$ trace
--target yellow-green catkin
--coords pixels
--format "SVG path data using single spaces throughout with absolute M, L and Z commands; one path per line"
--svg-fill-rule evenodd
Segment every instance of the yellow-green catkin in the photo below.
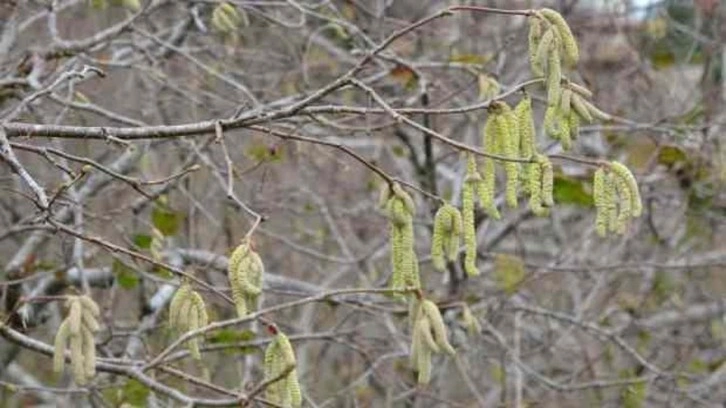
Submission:
M 548 106 L 545 113 L 543 124 L 546 134 L 554 139 L 559 140 L 562 132 L 558 109 L 556 106 Z
M 475 335 L 481 332 L 481 326 L 478 320 L 473 314 L 471 310 L 467 304 L 463 304 L 462 309 L 462 324 L 464 328 L 466 328 L 470 335 Z
M 84 385 L 93 379 L 96 373 L 96 355 L 94 333 L 98 330 L 99 325 L 96 319 L 100 314 L 98 306 L 88 295 L 81 296 L 70 296 L 67 301 L 69 313 L 60 326 L 56 334 L 54 343 L 53 370 L 58 373 L 63 371 L 65 364 L 65 349 L 69 343 L 70 346 L 72 370 L 74 381 L 79 385 Z
M 564 117 L 569 117 L 571 110 L 571 101 L 572 91 L 568 89 L 563 89 L 561 94 L 560 103 L 560 114 Z
M 456 352 L 449 342 L 445 324 L 438 308 L 435 303 L 429 300 L 423 300 L 421 305 L 423 313 L 427 319 L 430 325 L 434 340 L 441 350 L 451 355 L 457 354 Z
M 637 182 L 633 174 L 626 166 L 619 162 L 615 161 L 610 163 L 610 167 L 613 172 L 625 182 L 631 198 L 632 216 L 635 217 L 639 217 L 642 213 L 642 202 Z
M 72 369 L 74 380 L 78 385 L 85 385 L 87 382 L 85 364 L 84 360 L 83 341 L 82 335 L 80 333 L 76 334 L 71 334 L 70 342 Z
M 555 45 L 548 55 L 548 61 L 547 65 L 548 69 L 547 80 L 547 93 L 548 105 L 555 106 L 559 104 L 561 92 L 561 79 L 562 75 L 559 52 Z
M 171 300 L 169 308 L 169 325 L 172 327 L 180 327 L 184 325 L 184 313 L 183 308 L 189 299 L 189 297 L 191 290 L 191 286 L 187 284 L 182 284 L 177 290 Z
M 585 105 L 587 108 L 592 117 L 598 119 L 602 121 L 608 121 L 612 119 L 611 115 L 604 112 L 588 101 L 585 101 Z
M 391 188 L 390 196 L 386 205 L 386 210 L 390 223 L 391 255 L 391 262 L 393 271 L 390 284 L 391 289 L 400 289 L 408 287 L 420 287 L 420 279 L 418 275 L 418 262 L 414 247 L 413 215 L 415 214 L 415 205 L 413 199 L 398 184 L 394 184 Z
M 533 15 L 528 18 L 529 26 L 529 33 L 528 37 L 529 45 L 529 51 L 530 65 L 532 73 L 535 77 L 539 77 L 544 76 L 544 70 L 541 62 L 537 60 L 537 49 L 542 38 L 544 26 L 542 21 L 537 15 Z
M 214 28 L 221 32 L 230 32 L 236 30 L 242 20 L 236 8 L 228 3 L 224 2 L 215 7 L 212 13 L 212 17 L 211 21 Z
M 545 112 L 544 124 L 545 132 L 552 138 L 559 141 L 564 150 L 570 150 L 572 146 L 572 141 L 568 118 L 563 117 L 559 104 L 554 106 L 548 106 Z
M 605 237 L 608 231 L 607 208 L 606 185 L 606 175 L 605 171 L 601 166 L 594 172 L 593 183 L 593 201 L 596 208 L 596 232 L 601 237 Z
M 533 117 L 531 99 L 529 95 L 525 95 L 514 108 L 514 110 L 517 122 L 517 128 L 519 132 L 519 156 L 528 160 L 534 153 L 536 149 L 535 139 L 536 133 Z
M 593 94 L 590 90 L 583 86 L 573 82 L 569 81 L 568 80 L 568 85 L 567 83 L 568 88 L 584 97 L 588 98 L 592 98 Z
M 464 182 L 462 188 L 462 216 L 463 230 L 465 249 L 465 256 L 464 269 L 468 276 L 476 276 L 480 274 L 476 264 L 477 256 L 477 250 L 475 220 L 475 188 L 480 184 L 481 179 L 476 169 L 476 164 L 473 154 L 467 154 L 467 170 Z
M 617 232 L 618 199 L 616 179 L 612 171 L 607 173 L 607 176 L 605 181 L 606 191 L 606 197 L 608 197 L 607 206 L 608 232 Z
M 572 94 L 571 103 L 572 107 L 579 116 L 588 123 L 593 123 L 593 118 L 588 107 L 587 102 L 582 96 L 576 94 Z
M 615 225 L 615 232 L 622 235 L 627 231 L 627 224 L 633 213 L 632 202 L 632 194 L 625 181 L 622 177 L 615 177 L 614 183 L 615 183 L 619 206 L 618 213 Z
M 499 126 L 498 132 L 502 132 L 503 153 L 506 157 L 514 159 L 518 157 L 520 149 L 520 133 L 518 127 L 518 121 L 516 115 L 509 106 L 503 103 L 503 113 L 497 117 Z M 507 181 L 505 192 L 505 199 L 509 207 L 514 208 L 518 207 L 518 202 L 517 198 L 519 187 L 519 175 L 520 163 L 512 161 L 508 161 L 504 164 Z
M 428 330 L 430 336 L 430 328 L 428 328 L 428 320 L 424 317 L 420 317 L 414 325 L 414 330 L 412 334 L 412 342 L 410 360 L 418 374 L 417 377 L 418 384 L 429 384 L 431 377 L 432 365 L 431 361 L 432 353 L 432 349 L 428 347 L 424 338 L 427 330 Z
M 613 232 L 616 230 L 617 220 L 617 194 L 615 182 L 612 172 L 606 172 L 604 180 L 605 213 L 605 217 L 607 228 L 607 232 Z
M 54 345 L 53 366 L 53 370 L 55 373 L 59 373 L 63 371 L 65 366 L 65 355 L 64 355 L 67 342 L 71 334 L 68 320 L 64 320 L 59 327 L 55 337 Z
M 228 278 L 230 283 L 230 287 L 238 316 L 241 318 L 257 308 L 257 300 L 262 291 L 262 287 L 264 271 L 264 265 L 260 257 L 251 246 L 249 239 L 245 238 L 230 254 L 228 265 Z
M 576 40 L 564 18 L 556 11 L 548 8 L 544 8 L 539 11 L 540 15 L 547 19 L 557 30 L 564 53 L 564 60 L 568 66 L 574 66 L 577 64 L 579 57 L 579 52 Z
M 204 302 L 202 297 L 198 293 L 194 291 L 189 283 L 184 281 L 173 297 L 170 306 L 170 324 L 172 328 L 182 332 L 186 332 L 195 330 L 207 325 L 209 321 Z M 192 357 L 197 360 L 201 360 L 201 354 L 199 349 L 200 339 L 196 337 L 187 341 L 187 347 Z
M 494 200 L 496 184 L 496 173 L 494 160 L 486 156 L 483 160 L 481 182 L 478 187 L 480 205 L 485 212 L 490 218 L 497 219 L 501 217 Z M 488 116 L 482 132 L 482 145 L 485 152 L 492 154 L 498 154 L 499 152 L 495 115 L 491 111 Z M 466 160 L 473 160 L 473 157 Z M 471 171 L 468 168 L 467 172 Z
M 548 211 L 542 204 L 542 191 L 541 186 L 542 172 L 540 164 L 536 162 L 528 163 L 528 189 L 530 196 L 529 203 L 529 207 L 533 214 L 540 216 L 546 215 Z
M 418 373 L 418 380 L 419 384 L 426 384 L 430 382 L 432 369 L 431 358 L 433 353 L 445 352 L 450 355 L 455 355 L 456 352 L 449 342 L 446 327 L 436 304 L 426 299 L 415 300 L 412 306 L 411 318 L 413 322 L 412 337 L 410 361 Z
M 271 402 L 285 407 L 296 408 L 302 406 L 302 396 L 296 370 L 296 360 L 293 348 L 287 336 L 283 332 L 278 332 L 265 351 L 264 362 L 264 373 L 265 381 L 278 380 L 273 383 L 268 385 L 266 392 L 266 399 Z M 290 370 L 287 374 L 283 376 L 286 370 Z
M 541 167 L 542 171 L 542 202 L 544 206 L 548 207 L 552 207 L 554 204 L 553 192 L 554 182 L 553 167 L 547 156 L 541 155 L 537 155 L 537 160 Z
M 458 209 L 451 204 L 445 203 L 436 213 L 434 219 L 434 226 L 432 238 L 431 253 L 432 263 L 437 270 L 446 271 L 446 260 L 454 261 L 458 254 L 458 248 L 460 244 L 460 237 L 462 230 L 462 222 L 461 215 Z
M 77 297 L 71 297 L 69 300 L 70 310 L 68 318 L 70 325 L 70 331 L 71 335 L 75 336 L 80 334 L 81 329 L 82 317 L 82 307 L 81 303 Z
M 81 332 L 82 338 L 83 360 L 83 373 L 84 379 L 89 380 L 96 376 L 96 355 L 94 335 L 92 331 L 86 329 Z
M 555 44 L 556 38 L 555 31 L 551 29 L 547 29 L 541 38 L 537 46 L 535 54 L 535 60 L 538 67 L 543 67 L 547 66 L 549 56 L 551 52 L 555 47 L 556 43 Z
M 266 382 L 275 379 L 284 368 L 284 364 L 281 352 L 280 353 L 278 342 L 274 340 L 270 342 L 265 350 L 263 362 L 264 380 Z M 271 384 L 269 384 L 265 390 L 265 398 L 271 402 L 276 402 L 282 400 L 283 390 L 281 381 L 278 381 Z

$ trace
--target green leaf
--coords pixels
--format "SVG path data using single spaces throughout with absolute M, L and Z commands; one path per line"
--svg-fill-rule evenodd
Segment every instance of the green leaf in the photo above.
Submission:
M 171 210 L 160 206 L 155 206 L 152 212 L 152 222 L 155 228 L 162 232 L 163 235 L 167 236 L 171 236 L 176 234 L 184 218 L 183 214 Z
M 151 245 L 152 239 L 151 235 L 145 234 L 135 234 L 132 239 L 134 244 L 134 245 L 140 249 L 149 249 Z
M 253 340 L 255 337 L 255 333 L 250 330 L 223 329 L 215 332 L 208 340 L 209 343 L 214 343 L 219 344 L 240 342 Z
M 221 344 L 234 344 L 234 343 L 250 341 L 255 338 L 255 333 L 250 330 L 244 330 L 225 329 L 218 331 L 208 339 L 208 343 Z M 231 354 L 251 354 L 257 352 L 257 347 L 247 346 L 248 347 L 230 348 L 225 352 Z
M 672 146 L 662 146 L 658 153 L 658 163 L 663 165 L 672 166 L 679 163 L 686 163 L 688 159 L 687 153 L 679 147 L 670 145 Z
M 150 393 L 150 390 L 146 386 L 139 382 L 133 379 L 127 381 L 122 390 L 122 399 L 127 403 L 133 406 L 138 407 L 142 407 L 147 406 L 147 399 Z
M 139 278 L 135 271 L 131 268 L 118 260 L 114 260 L 112 267 L 112 272 L 119 286 L 125 289 L 132 289 L 136 287 L 139 282 Z
M 588 207 L 594 205 L 591 193 L 585 187 L 587 183 L 583 180 L 558 174 L 554 177 L 553 190 L 553 195 L 556 203 L 567 204 L 571 204 Z

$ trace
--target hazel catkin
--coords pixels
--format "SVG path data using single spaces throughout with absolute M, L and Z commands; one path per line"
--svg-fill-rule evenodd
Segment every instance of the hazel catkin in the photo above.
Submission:
M 556 29 L 559 35 L 564 53 L 564 59 L 568 66 L 573 66 L 577 64 L 579 57 L 579 52 L 576 40 L 568 24 L 561 14 L 554 10 L 548 8 L 539 9 L 539 14 L 548 20 Z
M 70 296 L 67 300 L 69 311 L 68 315 L 63 321 L 59 327 L 54 340 L 53 371 L 59 373 L 64 370 L 65 362 L 65 350 L 68 344 L 70 348 L 72 370 L 74 381 L 79 385 L 85 385 L 95 377 L 96 367 L 96 356 L 94 334 L 100 327 L 96 319 L 100 314 L 98 306 L 88 295 L 81 296 Z
M 438 270 L 443 271 L 446 269 L 446 260 L 454 261 L 458 253 L 458 249 L 460 241 L 462 219 L 458 209 L 450 204 L 446 203 L 436 211 L 434 218 L 434 227 L 432 237 L 431 256 L 434 267 Z

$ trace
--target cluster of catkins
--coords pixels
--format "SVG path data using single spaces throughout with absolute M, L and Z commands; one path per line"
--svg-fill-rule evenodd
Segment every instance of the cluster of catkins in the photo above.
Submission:
M 551 163 L 547 157 L 536 152 L 536 132 L 533 118 L 531 98 L 526 94 L 512 110 L 505 102 L 492 103 L 486 123 L 483 129 L 483 147 L 487 153 L 500 155 L 512 159 L 528 159 L 524 188 L 530 195 L 529 208 L 537 215 L 546 215 L 552 205 L 553 171 Z M 500 214 L 494 202 L 496 176 L 494 159 L 486 157 L 483 162 L 483 179 L 479 191 L 481 206 L 491 218 L 500 219 Z M 506 176 L 505 198 L 508 206 L 517 208 L 521 174 L 521 163 L 514 161 L 506 161 L 504 165 Z M 467 174 L 471 173 L 472 159 L 469 159 Z
M 195 291 L 189 283 L 185 281 L 176 292 L 170 303 L 169 318 L 169 322 L 171 327 L 182 332 L 192 331 L 205 326 L 209 323 L 209 320 L 204 301 L 201 295 Z M 201 355 L 199 349 L 199 339 L 195 337 L 187 341 L 187 346 L 192 357 L 197 360 L 201 360 Z
M 222 2 L 212 11 L 211 22 L 214 28 L 222 33 L 226 33 L 234 31 L 241 25 L 245 26 L 248 25 L 247 17 L 245 13 L 240 14 L 234 6 L 226 2 Z
M 421 384 L 427 384 L 430 380 L 432 367 L 431 363 L 432 353 L 444 352 L 453 356 L 456 352 L 447 339 L 447 333 L 445 324 L 436 304 L 429 300 L 422 299 L 413 302 L 410 317 L 412 325 L 412 340 L 410 358 L 411 364 L 415 367 L 418 374 L 418 382 Z
M 642 212 L 642 205 L 637 182 L 628 168 L 619 162 L 613 161 L 595 171 L 593 183 L 593 196 L 596 209 L 596 232 L 603 237 L 609 232 L 615 232 L 622 235 L 626 230 L 627 223 L 630 218 L 639 217 Z
M 239 246 L 234 249 L 229 258 L 228 273 L 228 278 L 230 283 L 232 295 L 236 308 L 239 317 L 243 317 L 252 311 L 257 309 L 258 301 L 259 297 L 262 292 L 262 287 L 264 271 L 264 265 L 259 255 L 254 250 L 249 240 L 245 239 Z
M 99 330 L 98 318 L 100 314 L 99 306 L 88 296 L 70 296 L 66 303 L 69 309 L 68 316 L 61 324 L 55 337 L 53 363 L 54 372 L 59 373 L 63 371 L 65 364 L 65 352 L 67 344 L 70 343 L 71 359 L 74 379 L 77 385 L 83 385 L 92 380 L 96 372 L 96 355 L 94 333 Z
M 531 69 L 534 75 L 540 77 L 545 77 L 546 81 L 548 106 L 545 114 L 544 127 L 547 134 L 561 142 L 563 149 L 569 150 L 572 144 L 572 140 L 577 138 L 581 119 L 589 123 L 594 119 L 609 120 L 610 116 L 597 108 L 586 99 L 592 97 L 591 92 L 585 88 L 562 78 L 563 65 L 567 67 L 574 67 L 579 59 L 579 53 L 577 43 L 569 27 L 563 17 L 555 10 L 544 8 L 533 13 L 529 18 L 530 29 L 529 34 L 529 50 Z
M 415 212 L 415 205 L 411 196 L 396 182 L 389 185 L 383 185 L 379 202 L 383 207 L 389 219 L 390 229 L 392 276 L 390 285 L 392 289 L 420 288 L 418 259 L 414 247 L 413 216 Z
M 296 358 L 291 344 L 287 336 L 283 333 L 278 331 L 274 338 L 265 350 L 264 361 L 264 375 L 265 381 L 277 380 L 266 387 L 266 399 L 270 402 L 288 408 L 296 408 L 302 406 L 302 396 L 296 370 Z M 287 371 L 283 378 L 277 378 L 282 376 Z

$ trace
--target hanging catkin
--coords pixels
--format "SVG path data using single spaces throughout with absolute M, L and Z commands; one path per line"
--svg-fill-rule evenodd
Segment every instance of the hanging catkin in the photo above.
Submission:
M 473 314 L 471 310 L 467 304 L 462 304 L 462 324 L 464 328 L 466 328 L 470 335 L 475 335 L 481 332 L 481 326 L 477 319 Z
M 533 15 L 528 18 L 529 26 L 529 33 L 528 38 L 529 44 L 529 53 L 530 65 L 532 73 L 536 78 L 544 75 L 544 70 L 542 64 L 537 58 L 537 50 L 543 34 L 543 22 L 538 16 Z
M 542 172 L 540 164 L 538 162 L 528 163 L 528 189 L 530 196 L 529 203 L 529 207 L 533 214 L 539 216 L 543 216 L 548 213 L 547 208 L 542 205 L 542 185 L 541 181 L 542 177 Z
M 194 290 L 188 282 L 184 281 L 180 287 L 176 292 L 170 303 L 169 315 L 171 327 L 181 332 L 193 331 L 205 326 L 209 323 L 208 316 L 203 298 Z M 199 348 L 200 341 L 198 337 L 193 337 L 187 341 L 187 347 L 192 357 L 197 360 L 201 360 L 201 354 Z
M 555 35 L 555 40 L 552 44 L 551 49 L 548 55 L 547 66 L 548 70 L 547 77 L 547 95 L 548 105 L 555 106 L 559 103 L 561 91 L 561 79 L 562 75 L 560 59 L 558 48 L 559 41 Z
M 633 202 L 631 192 L 623 178 L 619 177 L 615 177 L 614 184 L 615 182 L 615 189 L 617 194 L 619 207 L 616 221 L 614 229 L 617 234 L 624 234 L 627 228 L 627 224 L 633 213 L 632 204 Z
M 228 271 L 228 277 L 233 298 L 236 308 L 238 316 L 242 317 L 253 311 L 257 308 L 257 301 L 259 296 L 262 292 L 262 286 L 264 271 L 264 266 L 261 259 L 251 246 L 249 239 L 245 239 L 239 246 L 234 249 L 229 258 Z
M 98 331 L 99 325 L 97 319 L 100 315 L 100 311 L 97 305 L 89 296 L 70 296 L 66 303 L 69 309 L 69 314 L 59 327 L 55 337 L 54 345 L 53 368 L 54 372 L 58 373 L 63 371 L 65 364 L 65 349 L 70 342 L 71 361 L 74 380 L 78 385 L 84 385 L 95 377 L 96 369 L 96 357 L 94 337 L 94 332 Z
M 497 123 L 499 126 L 498 132 L 502 132 L 501 137 L 504 148 L 502 153 L 507 157 L 514 159 L 519 158 L 520 146 L 520 132 L 518 128 L 518 120 L 516 115 L 512 109 L 506 104 L 502 104 L 502 112 L 497 118 Z M 509 207 L 516 208 L 518 204 L 517 198 L 519 186 L 519 175 L 520 163 L 512 161 L 508 161 L 504 163 L 507 182 L 505 192 L 505 199 Z
M 389 220 L 391 248 L 391 254 L 392 274 L 390 286 L 393 289 L 401 289 L 411 287 L 420 288 L 420 280 L 418 272 L 418 262 L 414 247 L 413 215 L 415 214 L 415 204 L 410 195 L 404 191 L 397 182 L 390 186 L 384 186 L 389 192 L 381 195 L 389 197 L 384 207 Z
M 554 204 L 553 192 L 554 182 L 553 169 L 552 165 L 547 156 L 542 155 L 538 155 L 537 160 L 541 167 L 542 171 L 542 202 L 544 206 L 548 207 L 552 207 Z
M 431 253 L 432 263 L 437 270 L 446 271 L 446 261 L 455 261 L 457 257 L 462 229 L 462 219 L 461 214 L 457 208 L 450 204 L 446 203 L 436 212 L 434 219 L 434 226 L 432 238 Z
M 476 232 L 475 221 L 475 189 L 481 182 L 481 178 L 476 168 L 476 162 L 473 154 L 467 154 L 467 169 L 462 189 L 462 217 L 465 252 L 464 269 L 468 276 L 475 276 L 480 274 L 476 264 L 477 254 Z
M 605 171 L 601 166 L 595 172 L 593 178 L 593 201 L 596 208 L 596 231 L 599 236 L 603 237 L 607 235 L 606 203 L 607 199 L 605 195 L 606 194 L 605 187 L 605 180 L 606 176 Z
M 639 217 L 642 213 L 642 203 L 637 182 L 631 171 L 626 166 L 619 162 L 614 161 L 610 163 L 610 167 L 613 172 L 624 181 L 630 194 L 632 210 L 632 217 Z
M 483 160 L 481 181 L 478 185 L 479 200 L 482 208 L 489 217 L 495 219 L 500 219 L 500 214 L 494 201 L 496 182 L 496 173 L 494 160 L 486 156 Z M 490 109 L 490 113 L 482 130 L 482 145 L 485 152 L 497 155 L 500 151 L 496 123 L 496 117 Z M 467 158 L 467 166 L 471 166 L 471 161 L 475 159 L 470 154 Z M 476 165 L 474 160 L 474 172 L 479 175 L 476 169 Z M 467 173 L 471 172 L 471 168 L 467 167 Z M 461 211 L 466 212 L 463 205 Z M 472 172 L 472 178 L 476 178 Z M 472 186 L 472 194 L 475 189 Z M 467 187 L 465 182 L 463 188 Z M 472 198 L 472 208 L 474 206 Z
M 522 158 L 529 159 L 534 153 L 536 149 L 535 138 L 536 132 L 533 118 L 531 98 L 526 94 L 513 109 L 517 120 L 517 128 L 519 132 L 519 156 Z
M 271 402 L 286 407 L 297 408 L 302 405 L 302 396 L 296 369 L 296 360 L 294 351 L 288 337 L 283 333 L 278 331 L 275 337 L 269 344 L 265 351 L 264 362 L 264 373 L 265 381 L 278 380 L 266 387 L 266 399 Z M 282 375 L 289 370 L 288 374 Z
M 416 300 L 414 305 L 415 311 L 411 317 L 414 322 L 413 327 L 410 360 L 412 365 L 418 373 L 418 380 L 419 384 L 425 384 L 430 383 L 432 367 L 431 359 L 433 353 L 444 352 L 453 356 L 456 352 L 448 341 L 446 328 L 438 308 L 433 302 L 424 299 L 422 300 Z
M 568 66 L 572 66 L 576 65 L 579 58 L 579 52 L 577 43 L 566 21 L 557 11 L 548 8 L 544 8 L 539 11 L 540 15 L 547 19 L 554 27 L 557 31 L 563 51 L 564 60 Z
M 609 231 L 621 234 L 626 233 L 628 221 L 632 218 L 639 217 L 642 213 L 642 203 L 636 179 L 627 167 L 621 163 L 614 161 L 605 166 L 599 167 L 595 172 L 593 180 L 593 198 L 596 208 L 596 232 L 602 237 L 606 236 Z
M 549 212 L 548 208 L 553 206 L 553 172 L 551 163 L 548 158 L 544 155 L 536 153 L 534 156 L 534 162 L 528 165 L 528 189 L 530 194 L 529 207 L 533 214 L 540 216 L 546 216 Z

